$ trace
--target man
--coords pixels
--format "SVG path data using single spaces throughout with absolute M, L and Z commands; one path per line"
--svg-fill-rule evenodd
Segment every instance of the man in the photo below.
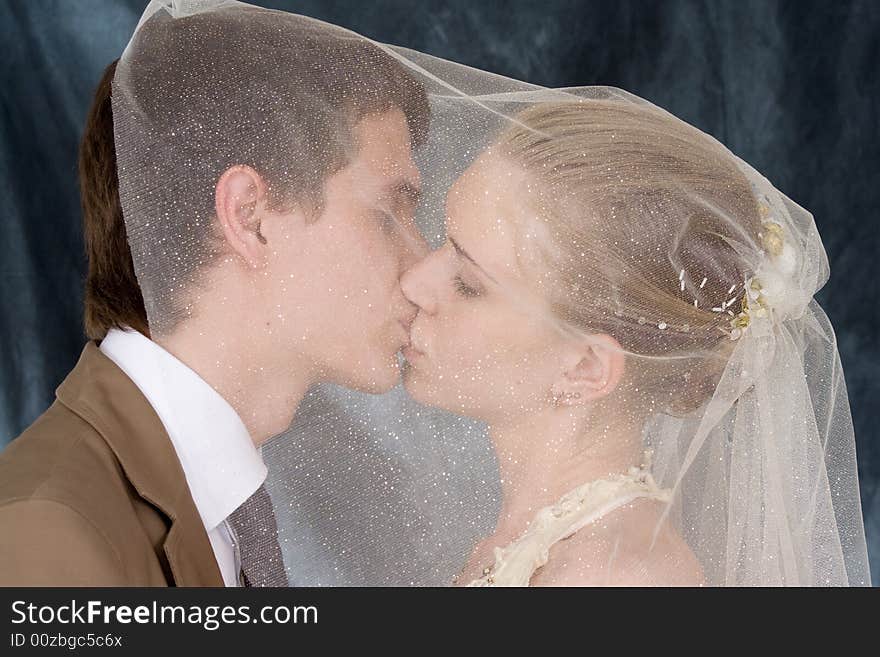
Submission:
M 287 427 L 308 387 L 328 381 L 375 394 L 398 383 L 397 351 L 406 343 L 414 309 L 400 292 L 399 277 L 424 248 L 412 221 L 421 181 L 411 153 L 425 138 L 429 116 L 425 92 L 388 54 L 347 32 L 297 16 L 242 6 L 175 17 L 160 2 L 151 4 L 118 66 L 105 74 L 90 115 L 81 153 L 85 240 L 89 257 L 85 316 L 90 339 L 76 367 L 58 389 L 56 402 L 0 456 L 0 585 L 221 585 L 281 583 L 277 574 L 247 560 L 264 549 L 278 558 L 278 544 L 249 543 L 249 526 L 265 515 L 265 468 L 257 448 Z M 118 196 L 113 175 L 119 169 Z

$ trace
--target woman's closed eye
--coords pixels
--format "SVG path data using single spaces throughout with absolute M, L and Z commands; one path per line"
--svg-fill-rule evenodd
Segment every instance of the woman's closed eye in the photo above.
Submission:
M 472 286 L 465 282 L 459 274 L 454 277 L 454 283 L 457 293 L 464 297 L 470 298 L 480 296 L 483 291 L 480 286 Z

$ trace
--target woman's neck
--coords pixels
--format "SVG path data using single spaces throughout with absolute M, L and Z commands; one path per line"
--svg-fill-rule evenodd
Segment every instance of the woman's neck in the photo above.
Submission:
M 641 436 L 633 430 L 597 421 L 596 417 L 590 418 L 584 408 L 550 408 L 508 424 L 492 424 L 489 431 L 498 456 L 502 481 L 503 501 L 495 536 L 513 539 L 525 530 L 537 511 L 558 501 L 564 494 L 587 482 L 627 471 L 630 467 L 640 464 L 642 456 Z

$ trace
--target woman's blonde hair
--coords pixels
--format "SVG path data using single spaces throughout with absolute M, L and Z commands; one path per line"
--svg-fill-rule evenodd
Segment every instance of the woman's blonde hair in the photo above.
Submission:
M 761 224 L 759 209 L 750 184 L 727 149 L 698 130 L 656 108 L 612 99 L 539 104 L 516 116 L 517 123 L 503 133 L 493 150 L 522 167 L 536 191 L 531 206 L 548 240 L 541 244 L 541 255 L 553 282 L 544 292 L 557 318 L 582 332 L 611 334 L 628 353 L 649 356 L 638 366 L 638 386 L 655 392 L 649 404 L 662 404 L 669 413 L 684 414 L 698 408 L 714 391 L 731 347 L 728 307 L 739 312 L 739 302 L 718 310 L 722 303 L 743 293 L 742 284 L 750 274 L 734 244 L 757 242 Z

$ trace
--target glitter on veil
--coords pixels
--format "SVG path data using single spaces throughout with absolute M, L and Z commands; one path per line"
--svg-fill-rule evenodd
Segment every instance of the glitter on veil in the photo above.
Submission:
M 326 176 L 345 169 L 358 152 L 357 126 L 367 117 L 402 110 L 422 186 L 413 220 L 422 237 L 398 214 L 390 213 L 402 245 L 418 253 L 402 276 L 402 291 L 416 308 L 410 351 L 399 357 L 405 385 L 339 377 L 337 364 L 360 357 L 351 346 L 366 329 L 352 314 L 314 329 L 276 328 L 278 363 L 293 362 L 293 346 L 323 342 L 326 362 L 288 427 L 263 447 L 281 544 L 291 585 L 449 585 L 480 560 L 471 554 L 481 544 L 490 557 L 525 531 L 534 516 L 570 491 L 607 478 L 579 454 L 612 454 L 624 464 L 623 449 L 602 441 L 624 441 L 641 478 L 664 492 L 657 503 L 631 501 L 577 530 L 578 541 L 551 543 L 545 576 L 573 584 L 628 582 L 615 569 L 650 572 L 649 583 L 678 583 L 674 559 L 664 571 L 663 548 L 687 556 L 707 585 L 867 585 L 869 577 L 849 404 L 834 331 L 814 296 L 829 278 L 828 260 L 812 216 L 716 140 L 639 97 L 613 87 L 543 88 L 391 45 L 312 19 L 231 1 L 151 2 L 120 61 L 112 88 L 122 210 L 152 333 L 163 338 L 209 315 L 218 365 L 248 303 L 276 303 L 304 304 L 291 279 L 259 280 L 253 290 L 235 288 L 212 310 L 202 302 L 222 267 L 233 267 L 216 223 L 214 185 L 228 168 L 244 164 L 265 178 L 272 207 L 302 207 L 314 227 L 328 222 Z M 332 301 L 357 303 L 328 283 L 366 263 L 354 252 L 308 280 Z M 356 178 L 345 190 L 362 199 L 368 192 L 366 178 Z M 591 368 L 608 368 L 615 380 L 592 381 Z M 583 436 L 566 437 L 575 424 Z

